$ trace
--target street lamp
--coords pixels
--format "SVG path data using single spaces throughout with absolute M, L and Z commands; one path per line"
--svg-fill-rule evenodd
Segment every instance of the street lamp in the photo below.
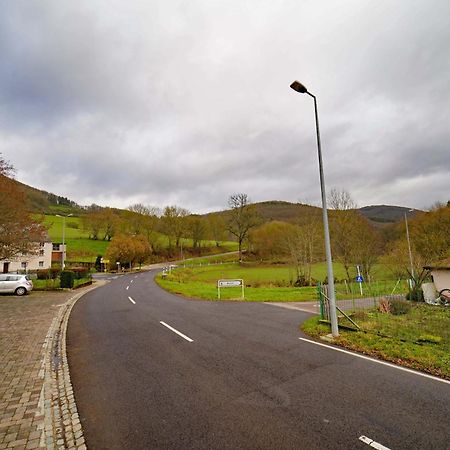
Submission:
M 63 249 L 62 252 L 62 270 L 66 269 L 65 268 L 65 255 L 66 251 L 65 246 L 65 223 L 66 217 L 69 217 L 74 215 L 72 213 L 67 215 L 62 215 L 56 214 L 57 217 L 59 217 L 63 218 L 62 240 Z
M 327 267 L 328 285 L 328 293 L 330 309 L 330 316 L 332 336 L 337 338 L 339 335 L 336 308 L 336 304 L 333 269 L 332 264 L 331 249 L 329 229 L 326 199 L 326 194 L 322 158 L 319 125 L 317 103 L 316 97 L 308 91 L 306 87 L 298 81 L 294 81 L 290 86 L 295 91 L 303 94 L 306 93 L 314 99 L 315 119 L 318 151 L 319 167 L 320 181 L 322 201 L 323 223 L 324 228 L 325 246 Z
M 411 276 L 413 280 L 414 284 L 415 282 L 415 278 L 413 262 L 412 255 L 410 239 L 408 223 L 407 217 L 407 213 L 405 211 L 404 216 L 405 217 L 406 233 L 408 246 L 409 256 L 411 271 Z M 411 209 L 407 212 L 413 212 L 413 210 Z

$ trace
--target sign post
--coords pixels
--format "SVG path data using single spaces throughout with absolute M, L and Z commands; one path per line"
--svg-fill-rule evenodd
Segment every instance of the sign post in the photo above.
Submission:
M 361 276 L 360 267 L 359 265 L 356 266 L 357 270 L 357 274 L 358 273 L 356 278 L 356 282 L 359 283 L 360 288 L 360 292 L 362 296 L 363 295 L 362 284 L 364 280 L 362 274 Z
M 241 286 L 242 298 L 243 299 L 245 298 L 244 291 L 244 280 L 242 279 L 223 279 L 217 281 L 218 295 L 218 299 L 220 300 L 221 299 L 220 290 L 222 288 L 233 287 L 237 287 Z

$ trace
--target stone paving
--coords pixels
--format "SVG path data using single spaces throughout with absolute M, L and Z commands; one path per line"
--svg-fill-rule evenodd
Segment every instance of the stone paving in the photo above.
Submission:
M 63 449 L 70 448 L 82 450 L 86 448 L 71 386 L 65 350 L 65 332 L 70 311 L 75 302 L 89 287 L 76 292 L 34 292 L 26 296 L 0 295 L 0 449 L 26 450 L 41 449 Z

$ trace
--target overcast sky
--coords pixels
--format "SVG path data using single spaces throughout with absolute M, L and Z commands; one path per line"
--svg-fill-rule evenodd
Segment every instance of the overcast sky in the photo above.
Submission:
M 450 199 L 450 2 L 429 0 L 348 0 L 320 1 L 288 0 L 118 1 L 111 0 L 43 1 L 2 0 L 0 16 L 0 153 L 15 166 L 19 181 L 69 198 L 83 205 L 95 203 L 105 206 L 125 207 L 137 202 L 161 207 L 176 204 L 197 213 L 226 208 L 229 194 L 245 191 L 252 201 L 281 200 L 319 204 L 320 196 L 313 100 L 288 88 L 295 78 L 304 83 L 318 98 L 326 187 L 348 190 L 358 205 L 389 204 L 421 208 Z

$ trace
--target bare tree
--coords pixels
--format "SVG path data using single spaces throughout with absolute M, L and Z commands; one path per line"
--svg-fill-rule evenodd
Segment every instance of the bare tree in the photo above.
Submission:
M 242 260 L 242 245 L 244 241 L 248 236 L 249 231 L 254 227 L 260 223 L 260 218 L 255 206 L 250 204 L 247 194 L 243 193 L 234 194 L 229 197 L 228 204 L 230 209 L 227 228 L 229 232 L 237 238 L 239 251 L 239 259 Z

